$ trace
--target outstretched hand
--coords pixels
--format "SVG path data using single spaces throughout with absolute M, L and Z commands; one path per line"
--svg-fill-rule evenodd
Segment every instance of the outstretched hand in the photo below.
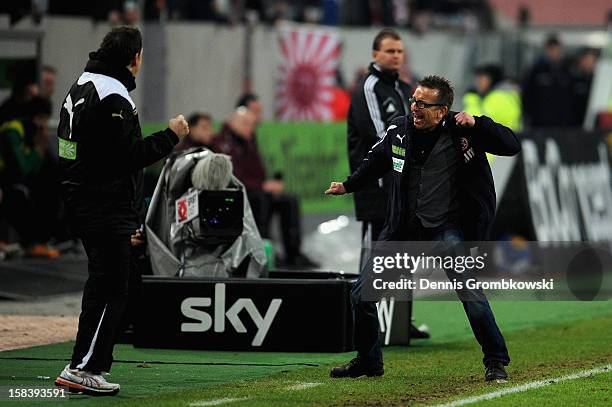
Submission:
M 331 182 L 330 187 L 325 191 L 325 195 L 342 195 L 346 193 L 346 190 L 344 186 L 341 182 Z

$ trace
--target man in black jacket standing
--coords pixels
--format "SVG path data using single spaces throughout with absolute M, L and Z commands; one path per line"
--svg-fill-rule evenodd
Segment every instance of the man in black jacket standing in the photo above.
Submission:
M 347 121 L 347 142 L 351 173 L 357 169 L 372 146 L 384 136 L 385 130 L 394 118 L 408 114 L 408 100 L 411 94 L 411 85 L 399 79 L 399 72 L 404 62 L 403 44 L 398 33 L 394 29 L 384 28 L 376 36 L 372 45 L 372 56 L 374 61 L 370 63 L 367 75 L 359 83 L 352 94 Z M 356 218 L 362 222 L 362 249 L 368 250 L 379 238 L 384 226 L 388 199 L 389 179 L 370 180 L 360 191 L 355 192 L 354 199 Z M 418 329 L 410 323 L 410 335 L 413 339 L 428 338 L 429 334 Z M 360 270 L 363 266 L 364 256 L 361 256 Z
M 462 241 L 486 240 L 494 216 L 496 201 L 493 179 L 485 152 L 500 155 L 516 155 L 520 150 L 520 144 L 512 131 L 485 116 L 474 117 L 464 112 L 452 114 L 453 90 L 447 79 L 436 76 L 428 76 L 421 80 L 410 101 L 411 115 L 394 119 L 381 140 L 369 152 L 357 170 L 342 183 L 333 181 L 325 194 L 340 195 L 364 188 L 370 180 L 389 174 L 391 179 L 389 208 L 385 228 L 381 234 L 379 241 L 435 241 L 456 246 Z M 355 344 L 358 354 L 352 361 L 331 371 L 331 377 L 381 376 L 384 372 L 381 347 L 379 341 L 376 303 L 362 298 L 367 285 L 372 263 L 368 262 L 351 292 L 355 318 Z M 458 292 L 474 334 L 482 348 L 486 380 L 506 380 L 505 367 L 510 361 L 504 339 L 498 327 L 490 307 L 482 291 L 467 289 Z
M 182 114 L 170 120 L 168 128 L 143 140 L 136 107 L 129 94 L 135 87 L 135 78 L 142 64 L 142 36 L 136 28 L 117 27 L 105 36 L 98 50 L 91 53 L 84 72 L 72 86 L 63 104 L 58 129 L 62 193 L 65 199 L 67 216 L 72 229 L 81 239 L 88 257 L 89 276 L 84 289 L 78 331 L 71 361 L 56 380 L 57 385 L 66 386 L 72 391 L 98 395 L 115 395 L 119 390 L 119 385 L 107 382 L 101 373 L 110 371 L 115 337 L 126 304 L 133 246 L 142 243 L 142 235 L 137 231 L 142 223 L 143 205 L 142 185 L 144 168 L 167 156 L 180 139 L 188 134 L 188 126 Z

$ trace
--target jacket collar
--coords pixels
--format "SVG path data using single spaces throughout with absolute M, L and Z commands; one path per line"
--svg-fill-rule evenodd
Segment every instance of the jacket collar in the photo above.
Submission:
M 104 75 L 111 77 L 121 82 L 129 92 L 136 88 L 136 84 L 135 79 L 131 72 L 126 67 L 108 64 L 108 63 L 100 59 L 96 52 L 91 52 L 89 55 L 89 60 L 85 68 L 85 71 Z
M 392 84 L 395 84 L 399 78 L 399 74 L 397 71 L 381 69 L 376 63 L 372 62 L 369 66 L 369 70 L 370 74 L 372 74 L 376 76 L 385 82 Z
M 412 120 L 412 115 L 410 112 L 407 116 L 407 125 L 408 129 L 415 132 L 419 134 L 425 134 L 431 132 L 439 132 L 443 130 L 447 130 L 453 127 L 456 127 L 455 123 L 453 119 L 455 112 L 449 112 L 433 129 L 428 132 L 423 131 L 416 128 Z

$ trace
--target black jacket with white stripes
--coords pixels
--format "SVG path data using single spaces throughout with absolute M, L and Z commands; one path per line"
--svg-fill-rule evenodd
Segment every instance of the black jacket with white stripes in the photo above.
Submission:
M 347 140 L 350 169 L 353 173 L 359 166 L 372 146 L 384 136 L 385 130 L 393 119 L 408 114 L 408 100 L 411 96 L 411 86 L 398 78 L 397 72 L 383 71 L 373 63 L 369 65 L 369 74 L 362 79 L 352 94 L 347 123 Z M 389 188 L 377 180 L 372 180 L 360 191 L 354 194 L 355 212 L 358 220 L 365 221 L 385 218 L 386 208 L 388 199 L 385 191 Z
M 496 196 L 492 173 L 486 156 L 487 152 L 495 155 L 510 156 L 518 154 L 521 148 L 518 138 L 509 128 L 497 123 L 485 116 L 475 117 L 475 126 L 470 128 L 456 126 L 454 118 L 455 112 L 450 112 L 441 124 L 443 132 L 449 132 L 462 160 L 458 170 L 459 196 L 460 225 L 466 241 L 479 241 L 486 240 L 495 214 L 496 204 Z M 407 211 L 408 205 L 407 182 L 411 168 L 409 158 L 412 153 L 412 136 L 416 130 L 408 117 L 400 117 L 393 120 L 382 140 L 371 149 L 361 164 L 343 184 L 347 192 L 359 191 L 370 183 L 388 173 L 391 178 L 389 203 L 386 218 L 385 227 L 378 241 L 401 240 L 403 222 L 409 215 Z
M 169 154 L 178 140 L 177 135 L 168 128 L 143 139 L 136 108 L 128 92 L 135 88 L 135 79 L 127 68 L 111 66 L 97 59 L 93 52 L 83 74 L 72 86 L 62 106 L 58 130 L 61 183 L 69 223 L 77 234 L 92 232 L 104 232 L 122 234 L 132 234 L 143 221 L 143 198 L 142 194 L 143 168 L 154 163 Z

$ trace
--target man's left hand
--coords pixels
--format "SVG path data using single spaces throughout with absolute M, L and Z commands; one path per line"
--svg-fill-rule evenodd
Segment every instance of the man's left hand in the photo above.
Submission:
M 455 115 L 456 124 L 461 127 L 472 127 L 475 125 L 475 121 L 474 117 L 466 112 L 463 111 Z

